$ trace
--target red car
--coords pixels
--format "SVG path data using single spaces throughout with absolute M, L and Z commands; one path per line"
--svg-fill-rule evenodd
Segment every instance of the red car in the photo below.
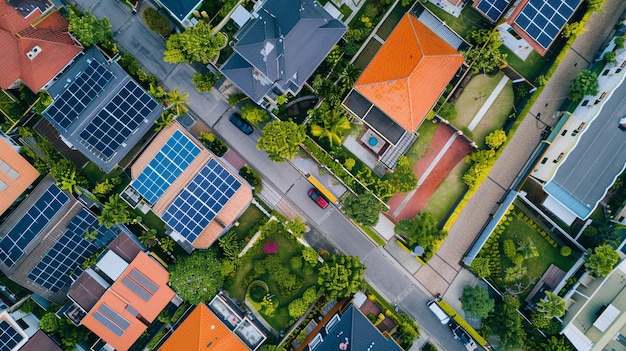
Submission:
M 308 196 L 315 202 L 323 209 L 325 209 L 329 204 L 328 200 L 326 200 L 320 192 L 315 188 L 311 188 L 308 192 Z

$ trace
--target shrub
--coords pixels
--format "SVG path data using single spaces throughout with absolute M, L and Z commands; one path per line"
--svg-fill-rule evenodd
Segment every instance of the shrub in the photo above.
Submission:
M 244 165 L 239 171 L 239 175 L 243 177 L 254 189 L 254 194 L 258 194 L 262 189 L 262 178 L 254 169 L 247 165 Z
M 508 239 L 503 242 L 503 251 L 504 255 L 512 261 L 515 261 L 515 259 L 517 255 L 515 244 L 512 239 Z
M 290 267 L 294 270 L 300 270 L 302 267 L 303 263 L 301 257 L 295 256 L 290 259 Z
M 200 92 L 210 92 L 214 86 L 216 78 L 212 72 L 208 72 L 204 74 L 200 73 L 193 74 L 195 75 L 192 78 L 192 83 L 196 86 L 196 90 Z
M 201 132 L 198 138 L 204 145 L 216 155 L 220 157 L 224 155 L 228 149 L 227 145 L 222 141 L 216 137 L 214 133 L 208 132 Z
M 148 28 L 161 36 L 166 36 L 170 31 L 170 25 L 167 19 L 160 14 L 156 9 L 150 7 L 143 11 L 142 16 Z

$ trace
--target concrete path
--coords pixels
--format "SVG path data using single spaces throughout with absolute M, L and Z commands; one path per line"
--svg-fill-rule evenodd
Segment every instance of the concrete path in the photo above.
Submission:
M 504 76 L 499 82 L 488 98 L 476 114 L 468 126 L 469 131 L 473 131 L 474 129 L 482 119 L 486 113 L 492 105 L 503 89 L 509 80 L 508 76 Z

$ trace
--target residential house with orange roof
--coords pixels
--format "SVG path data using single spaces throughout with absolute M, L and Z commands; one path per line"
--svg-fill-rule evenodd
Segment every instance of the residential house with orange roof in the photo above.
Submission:
M 15 88 L 23 84 L 34 92 L 45 89 L 54 78 L 70 64 L 83 49 L 82 45 L 71 36 L 68 31 L 68 23 L 58 10 L 53 10 L 47 1 L 36 1 L 2 0 L 0 4 L 0 41 L 2 45 L 2 51 L 0 51 L 0 88 L 5 89 Z
M 0 215 L 2 215 L 31 185 L 39 176 L 39 172 L 25 159 L 19 153 L 19 147 L 7 137 L 0 133 Z
M 397 160 L 415 140 L 417 129 L 425 119 L 451 80 L 464 63 L 464 57 L 448 41 L 428 27 L 440 22 L 432 20 L 433 16 L 425 11 L 418 17 L 411 13 L 406 13 L 363 72 L 346 98 L 343 103 L 349 111 L 363 121 L 368 128 L 361 138 L 363 145 L 370 148 L 379 158 L 380 162 L 392 170 Z M 442 25 L 437 30 L 446 33 L 449 38 L 451 32 Z M 455 45 L 463 45 L 462 40 L 458 39 Z M 427 21 L 419 20 L 423 16 L 429 16 Z
M 232 302 L 224 293 L 218 293 L 208 305 L 203 303 L 199 304 L 167 338 L 157 350 L 162 351 L 177 351 L 181 350 L 190 351 L 216 350 L 243 351 L 257 350 L 266 339 L 264 333 L 249 316 L 244 316 L 240 311 L 236 311 Z
M 196 249 L 208 248 L 222 233 L 226 232 L 252 201 L 252 190 L 250 185 L 206 148 L 176 121 L 158 134 L 131 167 L 131 182 L 121 195 L 130 205 L 145 212 L 151 210 L 164 221 L 170 236 L 186 250 L 190 252 Z
M 66 305 L 61 312 L 76 324 L 84 326 L 100 337 L 102 342 L 119 351 L 128 350 L 139 338 L 158 315 L 175 297 L 175 293 L 168 285 L 169 275 L 166 269 L 153 257 L 145 252 L 141 246 L 131 234 L 125 234 L 118 237 L 108 246 L 108 250 L 102 254 L 94 267 L 86 269 L 71 286 L 68 295 L 72 303 Z

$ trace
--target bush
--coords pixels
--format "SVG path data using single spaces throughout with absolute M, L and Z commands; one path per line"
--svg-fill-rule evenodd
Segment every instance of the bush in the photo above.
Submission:
M 211 72 L 204 73 L 206 74 L 198 73 L 194 74 L 192 78 L 192 83 L 196 86 L 196 90 L 200 92 L 209 92 L 213 89 L 216 80 L 215 75 Z
M 263 301 L 263 298 L 268 292 L 266 288 L 263 284 L 259 283 L 255 283 L 257 284 L 252 284 L 249 291 L 249 295 L 251 299 L 255 302 L 259 302 Z
M 220 157 L 224 155 L 228 149 L 227 145 L 222 141 L 215 136 L 215 134 L 208 132 L 201 132 L 198 138 L 204 145 L 216 155 Z
M 170 31 L 170 25 L 167 19 L 160 14 L 156 9 L 150 7 L 143 11 L 142 16 L 148 28 L 161 36 L 166 36 Z
M 563 257 L 567 257 L 571 255 L 572 251 L 572 249 L 568 246 L 564 246 L 560 248 L 560 253 Z
M 261 176 L 248 165 L 244 165 L 239 171 L 239 175 L 243 177 L 254 189 L 253 190 L 254 194 L 258 194 L 262 189 L 262 180 Z

